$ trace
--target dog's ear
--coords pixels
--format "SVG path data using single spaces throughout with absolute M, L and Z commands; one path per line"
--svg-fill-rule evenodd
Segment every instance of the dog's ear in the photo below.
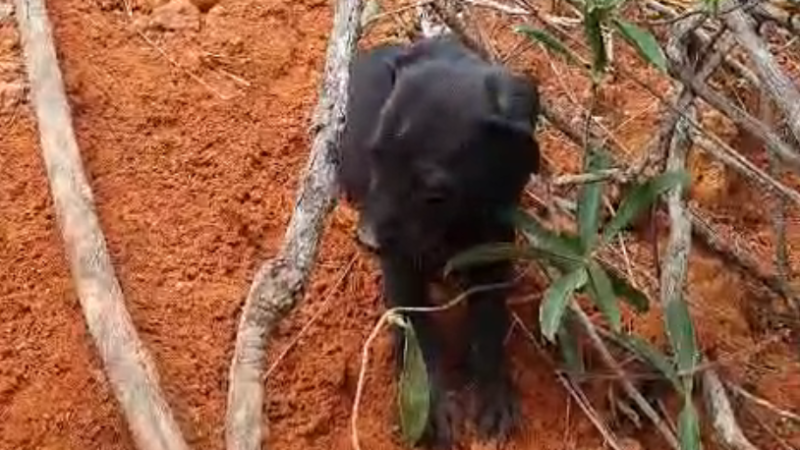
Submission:
M 484 89 L 493 114 L 507 119 L 514 122 L 519 122 L 521 126 L 529 126 L 532 130 L 536 127 L 540 110 L 538 87 L 533 81 L 525 77 L 508 73 L 505 69 L 491 70 L 484 78 Z

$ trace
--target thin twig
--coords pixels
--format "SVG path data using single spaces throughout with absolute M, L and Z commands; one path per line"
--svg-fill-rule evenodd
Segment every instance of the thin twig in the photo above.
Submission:
M 494 0 L 460 0 L 466 3 L 474 5 L 480 7 L 491 9 L 510 15 L 520 15 L 524 16 L 531 15 L 529 11 L 525 9 L 517 7 L 507 5 Z
M 645 21 L 643 22 L 650 26 L 659 26 L 672 25 L 689 18 L 699 15 L 706 15 L 708 14 L 704 7 L 700 6 L 676 16 L 663 20 Z M 758 2 L 753 0 L 748 0 L 722 9 L 718 12 L 717 17 L 724 16 L 738 10 L 751 10 L 756 6 Z
M 442 1 L 435 1 L 429 5 L 431 8 L 447 27 L 461 39 L 465 45 L 480 55 L 480 56 L 489 61 L 495 61 L 495 56 L 468 34 L 460 23 L 454 13 L 440 3 Z
M 618 179 L 622 174 L 622 170 L 615 168 L 604 169 L 593 172 L 574 174 L 568 174 L 559 176 L 551 179 L 550 182 L 553 186 L 561 186 L 593 183 L 613 179 Z
M 767 400 L 753 394 L 739 386 L 729 382 L 725 382 L 726 386 L 737 395 L 774 413 L 783 418 L 794 422 L 800 425 L 800 415 L 793 412 L 782 409 Z
M 709 139 L 693 130 L 693 138 L 698 147 L 744 177 L 757 183 L 769 191 L 779 195 L 776 196 L 791 201 L 800 207 L 800 192 L 797 191 L 787 186 L 757 166 L 738 152 L 729 147 L 727 144 L 722 145 Z
M 137 34 L 150 46 L 155 50 L 171 64 L 191 78 L 207 90 L 221 99 L 225 101 L 229 100 L 234 97 L 223 94 L 197 75 L 185 67 L 172 57 L 160 46 L 151 39 L 139 29 L 134 27 Z M 127 17 L 129 22 L 132 22 L 133 18 L 132 8 L 129 0 L 125 0 L 124 5 Z M 246 80 L 240 80 L 246 83 Z
M 694 375 L 713 368 L 730 364 L 745 357 L 749 357 L 759 353 L 770 346 L 785 339 L 789 335 L 788 330 L 780 332 L 768 337 L 753 345 L 723 356 L 712 361 L 706 361 L 696 366 L 691 370 L 687 371 L 679 371 L 678 375 L 683 376 Z
M 331 300 L 338 289 L 351 271 L 357 259 L 357 254 L 352 257 L 339 276 L 334 284 L 328 289 L 323 298 L 317 312 L 312 316 L 270 366 L 265 375 L 265 379 L 269 379 L 271 375 L 285 358 L 291 350 L 295 347 L 310 328 L 324 313 L 328 311 L 328 307 Z
M 614 433 L 601 419 L 598 413 L 588 400 L 584 394 L 559 371 L 556 371 L 557 378 L 581 409 L 603 438 L 606 443 L 614 450 L 622 450 L 622 446 Z M 538 353 L 554 365 L 547 354 L 537 341 L 531 330 L 526 326 L 517 313 L 512 313 L 512 318 L 517 325 L 523 332 L 536 349 Z
M 374 23 L 384 18 L 396 15 L 407 11 L 413 9 L 420 7 L 425 6 L 433 2 L 435 0 L 426 0 L 402 6 L 392 10 L 379 13 L 372 16 L 367 19 L 364 24 L 365 27 L 368 27 Z
M 761 428 L 765 431 L 780 445 L 783 450 L 797 450 L 797 448 L 791 445 L 784 439 L 775 432 L 771 427 L 766 424 L 764 420 L 760 415 L 748 410 L 745 410 L 749 417 L 756 421 L 760 428 Z
M 680 450 L 680 444 L 668 425 L 663 421 L 655 410 L 630 381 L 624 371 L 619 365 L 614 358 L 584 311 L 573 302 L 570 309 L 575 312 L 579 321 L 583 326 L 593 346 L 597 350 L 605 364 L 611 369 L 613 373 L 619 377 L 619 382 L 626 393 L 636 404 L 639 408 L 652 422 L 660 433 L 671 447 L 676 450 Z

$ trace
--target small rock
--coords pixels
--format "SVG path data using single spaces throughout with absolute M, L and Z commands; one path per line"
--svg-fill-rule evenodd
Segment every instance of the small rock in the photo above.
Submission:
M 209 11 L 215 6 L 219 3 L 219 0 L 191 0 L 192 3 L 197 7 L 200 12 L 204 13 Z
M 14 8 L 13 4 L 9 3 L 0 3 L 0 24 L 7 20 L 10 20 L 14 12 Z
M 24 97 L 25 89 L 23 84 L 18 82 L 10 82 L 8 83 L 0 83 L 0 114 L 5 114 L 9 113 L 18 105 L 23 101 Z
M 196 6 L 189 0 L 173 0 L 168 3 L 153 10 L 149 21 L 147 21 L 146 28 L 153 29 L 160 29 L 169 31 L 182 30 L 199 30 L 200 26 L 200 12 Z

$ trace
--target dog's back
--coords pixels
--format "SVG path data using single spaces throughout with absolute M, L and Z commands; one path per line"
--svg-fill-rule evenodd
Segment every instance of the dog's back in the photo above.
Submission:
M 346 118 L 346 123 L 339 152 L 339 181 L 344 192 L 350 201 L 362 203 L 369 187 L 370 168 L 370 156 L 367 147 L 370 138 L 378 123 L 380 111 L 391 93 L 394 82 L 394 65 L 399 56 L 403 53 L 404 47 L 396 44 L 387 44 L 359 53 L 353 63 L 348 91 L 349 97 Z

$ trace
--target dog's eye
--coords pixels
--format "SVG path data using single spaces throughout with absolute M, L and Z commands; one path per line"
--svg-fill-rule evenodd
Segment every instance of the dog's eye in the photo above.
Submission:
M 454 186 L 450 175 L 440 167 L 436 165 L 427 165 L 421 170 L 418 180 L 418 185 L 421 191 L 420 194 L 425 203 L 431 205 L 439 205 L 445 202 L 452 197 Z

